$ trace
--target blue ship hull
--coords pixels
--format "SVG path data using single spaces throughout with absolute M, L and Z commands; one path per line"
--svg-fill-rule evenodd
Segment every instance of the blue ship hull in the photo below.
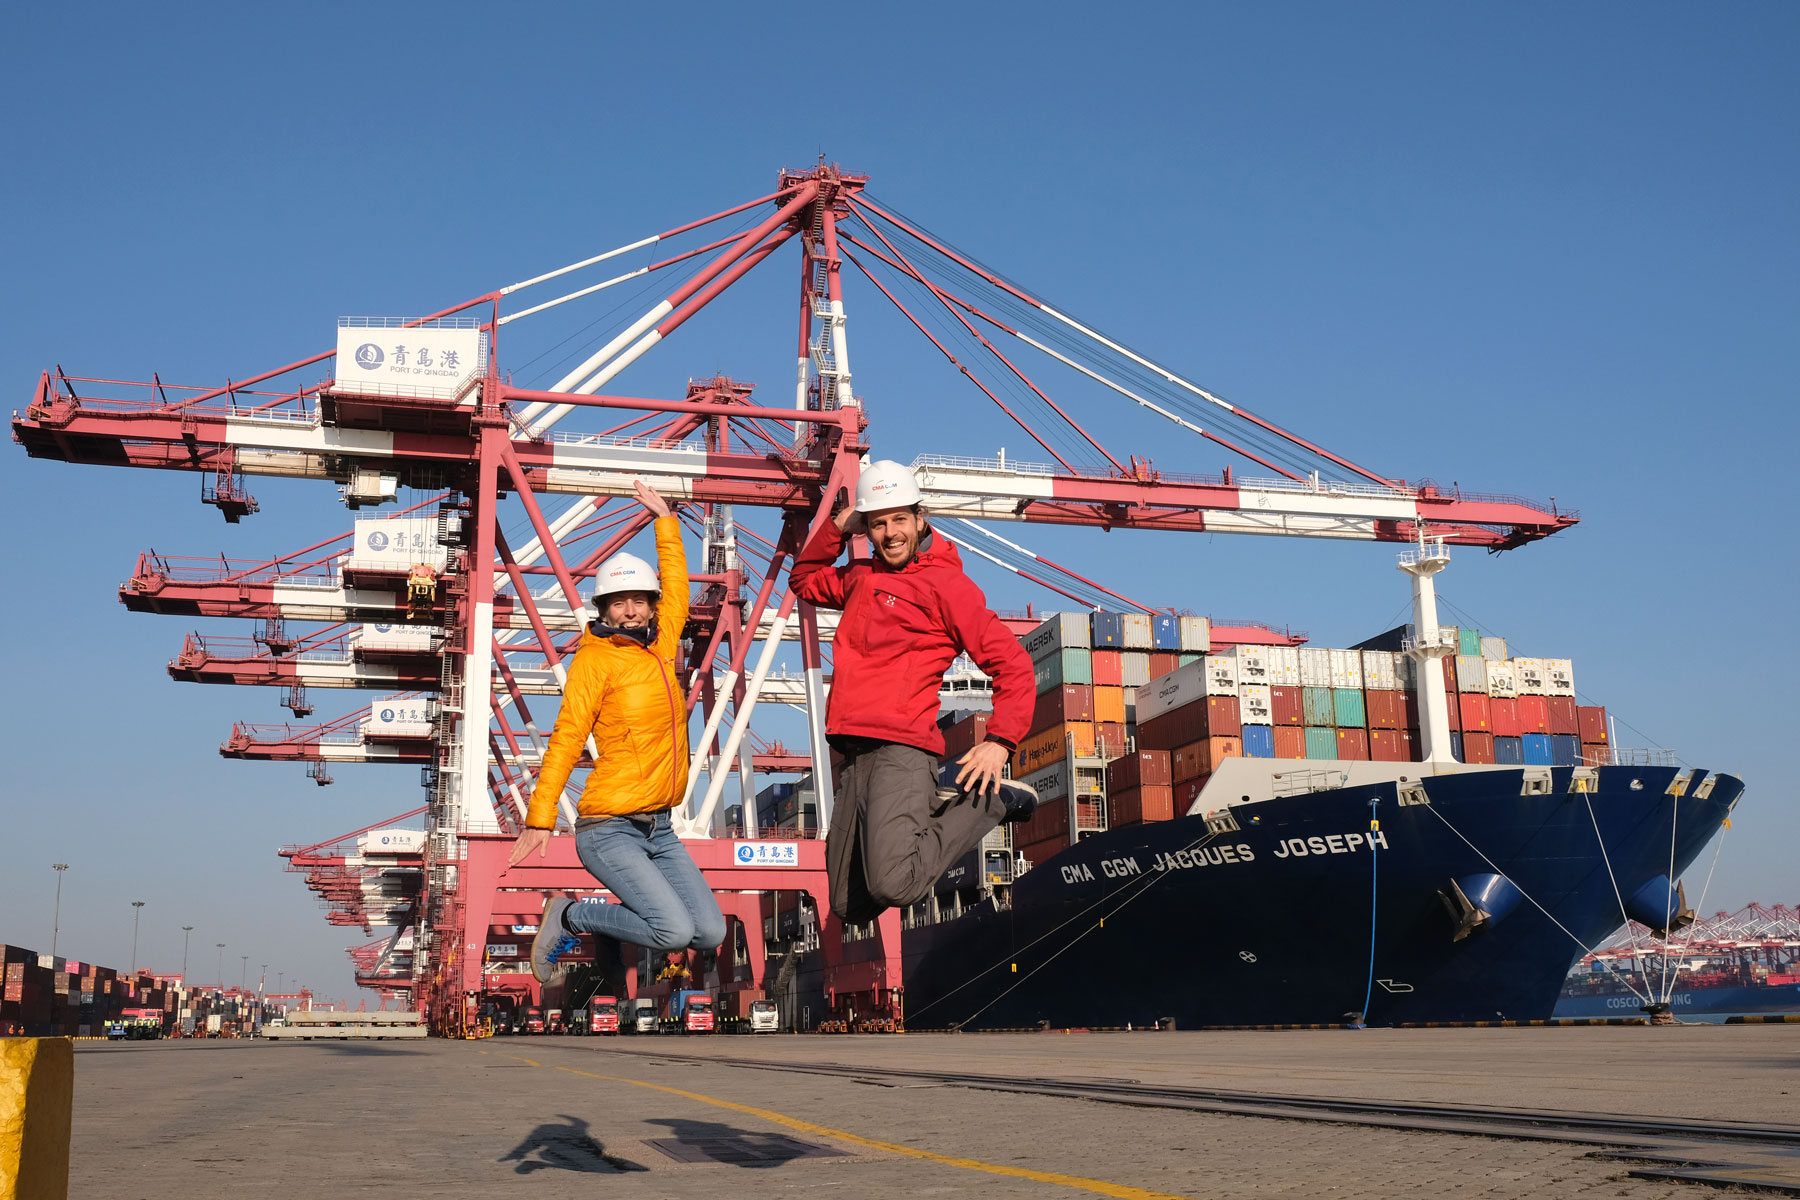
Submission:
M 1677 987 L 1667 1000 L 1676 1019 L 1687 1017 L 1800 1013 L 1800 984 L 1768 985 L 1707 987 L 1688 989 Z M 1553 1014 L 1558 1018 L 1613 1018 L 1641 1016 L 1642 1000 L 1629 992 L 1605 992 L 1559 996 Z
M 1361 1011 L 1372 1024 L 1550 1018 L 1571 964 L 1622 925 L 1620 897 L 1661 876 L 1678 878 L 1717 831 L 1744 788 L 1740 780 L 1696 771 L 1681 798 L 1666 794 L 1677 773 L 1673 767 L 1606 767 L 1591 794 L 1570 793 L 1572 768 L 1555 768 L 1547 794 L 1520 794 L 1526 772 L 1501 769 L 1424 778 L 1429 803 L 1401 804 L 1397 783 L 1351 786 L 1233 807 L 1240 829 L 1214 833 L 1200 816 L 1105 831 L 1066 849 L 1019 878 L 1005 910 L 988 901 L 957 918 L 906 930 L 902 941 L 908 1028 L 1124 1027 L 1172 1018 L 1178 1027 L 1334 1023 Z M 1443 895 L 1451 880 L 1503 875 L 1525 898 L 1460 941 Z M 1370 851 L 1370 799 L 1379 800 L 1380 839 Z M 821 979 L 803 967 L 802 991 Z

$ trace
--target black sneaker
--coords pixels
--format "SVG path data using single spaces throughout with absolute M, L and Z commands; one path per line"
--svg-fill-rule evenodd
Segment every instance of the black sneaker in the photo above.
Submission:
M 1023 822 L 1031 817 L 1038 807 L 1039 799 L 1035 790 L 1028 786 L 1011 780 L 1002 780 L 999 785 L 1000 796 L 1005 806 L 1005 814 L 1002 819 L 1002 824 Z

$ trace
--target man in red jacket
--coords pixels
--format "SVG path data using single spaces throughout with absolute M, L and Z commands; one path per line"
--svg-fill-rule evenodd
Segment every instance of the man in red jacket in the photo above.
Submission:
M 1002 769 L 1030 726 L 1035 698 L 1032 664 L 1020 644 L 987 606 L 983 594 L 964 573 L 955 546 L 934 537 L 920 509 L 918 487 L 909 467 L 879 460 L 864 468 L 854 503 L 818 530 L 798 556 L 789 576 L 797 595 L 815 605 L 843 610 L 833 642 L 834 674 L 825 723 L 828 740 L 843 758 L 826 849 L 832 909 L 845 922 L 865 923 L 890 906 L 907 906 L 923 899 L 940 876 L 1000 822 L 1024 820 L 1037 806 L 1032 790 L 1001 778 Z M 994 681 L 993 712 L 985 741 L 958 760 L 954 787 L 939 787 L 943 739 L 937 725 L 942 674 L 958 653 L 965 653 Z M 866 533 L 875 557 L 834 567 L 848 533 Z

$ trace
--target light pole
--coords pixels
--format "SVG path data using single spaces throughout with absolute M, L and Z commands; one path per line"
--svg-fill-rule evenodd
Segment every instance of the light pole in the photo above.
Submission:
M 247 964 L 248 954 L 240 956 L 242 960 L 240 983 L 240 991 L 245 990 L 247 982 Z
M 267 964 L 261 964 L 259 976 L 259 995 L 263 993 L 266 989 L 266 980 Z
M 285 972 L 278 971 L 278 978 L 277 995 L 284 995 L 285 993 L 283 982 L 285 978 Z
M 53 933 L 51 955 L 54 959 L 58 939 L 60 919 L 60 894 L 62 878 L 62 873 L 69 869 L 69 863 L 53 863 L 52 868 L 56 873 L 57 884 L 55 908 L 53 920 Z
M 141 917 L 141 910 L 146 903 L 140 900 L 131 902 L 134 912 L 134 926 L 132 960 L 132 974 L 135 979 L 137 972 L 137 949 L 139 928 Z
M 222 991 L 223 986 L 222 979 L 222 951 L 226 944 L 224 943 L 215 943 L 218 951 L 217 978 L 217 987 Z
M 190 925 L 181 926 L 184 932 L 184 952 L 182 968 L 182 987 L 188 986 L 187 976 L 189 951 L 189 940 L 194 927 Z

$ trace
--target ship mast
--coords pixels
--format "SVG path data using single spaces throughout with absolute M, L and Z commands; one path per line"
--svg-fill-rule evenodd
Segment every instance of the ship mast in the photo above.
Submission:
M 1423 742 L 1421 762 L 1448 763 L 1456 761 L 1451 748 L 1447 697 L 1441 659 L 1456 652 L 1453 631 L 1439 629 L 1434 578 L 1449 565 L 1449 555 L 1442 537 L 1427 540 L 1423 522 L 1416 524 L 1417 544 L 1399 554 L 1398 568 L 1412 577 L 1414 635 L 1405 641 L 1405 653 L 1412 662 L 1416 675 L 1416 693 L 1420 707 L 1419 720 Z

